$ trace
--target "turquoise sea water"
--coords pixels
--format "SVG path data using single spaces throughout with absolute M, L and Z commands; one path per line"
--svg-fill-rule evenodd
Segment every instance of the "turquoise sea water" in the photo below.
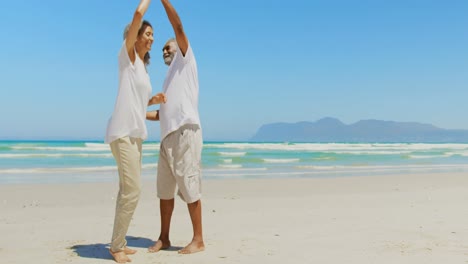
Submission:
M 391 144 L 305 143 L 259 143 L 237 142 L 205 142 L 202 155 L 203 177 L 208 179 L 229 178 L 263 178 L 286 177 L 327 177 L 361 175 L 377 175 L 395 173 L 468 172 L 468 144 L 409 144 L 405 143 Z M 53 183 L 117 181 L 116 165 L 108 145 L 101 142 L 83 141 L 0 141 L 0 184 L 19 183 Z M 159 142 L 145 142 L 143 146 L 143 178 L 155 179 L 159 149 Z

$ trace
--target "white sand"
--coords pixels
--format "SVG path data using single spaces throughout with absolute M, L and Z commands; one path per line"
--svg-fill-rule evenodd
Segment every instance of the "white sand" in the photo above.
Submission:
M 152 254 L 145 250 L 159 234 L 159 207 L 155 195 L 155 182 L 144 181 L 143 195 L 129 230 L 129 246 L 140 251 L 132 257 L 134 263 L 347 263 L 407 264 L 424 263 L 468 263 L 468 173 L 451 174 L 366 176 L 362 177 L 306 179 L 230 180 L 213 180 L 204 182 L 203 210 L 206 251 L 192 255 L 179 255 L 175 249 Z M 0 185 L 0 259 L 2 263 L 113 263 L 107 249 L 112 230 L 117 183 L 94 183 L 90 184 L 51 185 Z M 177 197 L 172 226 L 171 240 L 175 247 L 185 246 L 191 239 L 192 231 L 186 206 Z

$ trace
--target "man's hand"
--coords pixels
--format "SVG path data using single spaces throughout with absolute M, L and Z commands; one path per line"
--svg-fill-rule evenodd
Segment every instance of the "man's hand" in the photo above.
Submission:
M 159 93 L 155 95 L 149 100 L 148 106 L 156 104 L 166 103 L 167 99 L 165 94 L 163 93 Z

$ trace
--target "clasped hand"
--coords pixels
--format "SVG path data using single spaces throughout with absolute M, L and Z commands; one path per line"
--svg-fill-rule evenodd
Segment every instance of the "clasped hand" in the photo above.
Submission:
M 163 93 L 159 93 L 155 95 L 154 95 L 150 100 L 148 105 L 152 105 L 157 104 L 166 103 L 167 99 L 165 94 Z

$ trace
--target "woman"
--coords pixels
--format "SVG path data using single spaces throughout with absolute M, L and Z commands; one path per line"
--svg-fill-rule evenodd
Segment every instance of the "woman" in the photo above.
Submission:
M 145 123 L 147 106 L 165 102 L 165 95 L 160 93 L 151 98 L 151 87 L 150 80 L 146 67 L 149 63 L 149 52 L 153 43 L 153 29 L 149 22 L 143 21 L 143 17 L 148 8 L 150 0 L 141 0 L 130 25 L 124 31 L 124 41 L 118 57 L 119 63 L 119 90 L 113 114 L 108 124 L 105 142 L 110 144 L 113 155 L 117 163 L 119 175 L 119 191 L 116 203 L 116 210 L 110 252 L 116 262 L 123 263 L 131 261 L 127 255 L 137 252 L 128 248 L 125 238 L 129 225 L 140 196 L 140 180 L 142 153 L 142 141 L 147 138 L 147 131 Z

